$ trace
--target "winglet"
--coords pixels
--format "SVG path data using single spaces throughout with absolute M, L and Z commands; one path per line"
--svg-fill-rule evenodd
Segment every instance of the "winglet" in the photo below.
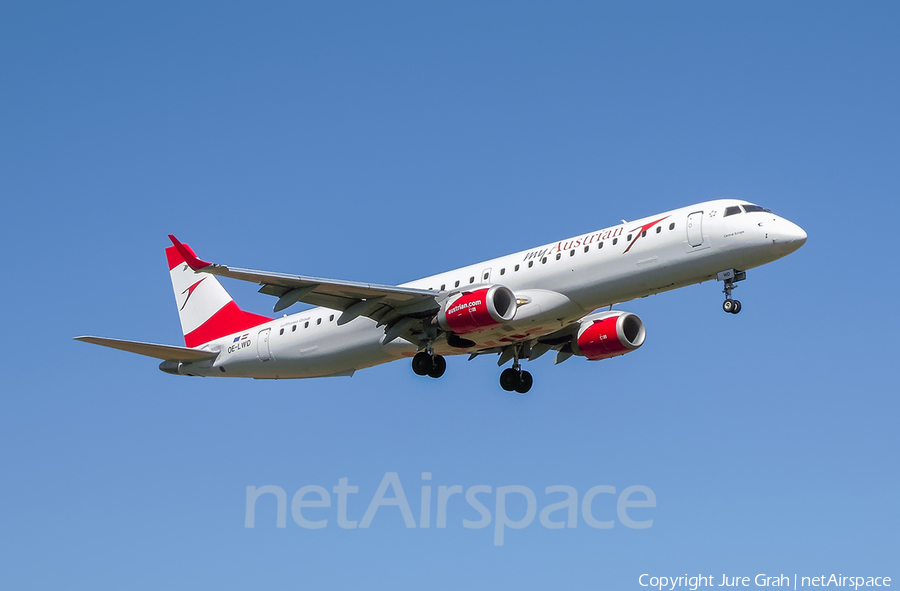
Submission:
M 212 266 L 212 263 L 207 262 L 200 259 L 187 247 L 183 244 L 173 235 L 168 235 L 169 238 L 178 252 L 183 258 L 186 263 L 195 271 L 197 271 L 206 267 Z

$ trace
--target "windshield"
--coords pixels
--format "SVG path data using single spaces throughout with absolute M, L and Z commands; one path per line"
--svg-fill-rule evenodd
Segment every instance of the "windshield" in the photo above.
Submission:
M 748 213 L 757 212 L 762 212 L 771 213 L 771 210 L 762 207 L 757 205 L 745 204 L 747 205 L 743 205 L 744 210 Z

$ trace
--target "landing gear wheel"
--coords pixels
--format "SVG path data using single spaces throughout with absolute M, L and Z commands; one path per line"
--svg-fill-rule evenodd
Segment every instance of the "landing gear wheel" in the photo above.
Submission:
M 433 378 L 439 378 L 445 373 L 447 364 L 445 359 L 440 355 L 434 355 L 433 360 L 433 366 L 430 371 L 427 372 L 427 375 Z
M 733 300 L 734 304 L 734 306 L 731 312 L 733 314 L 738 314 L 741 310 L 741 302 L 737 300 Z
M 526 394 L 531 388 L 533 384 L 533 380 L 532 376 L 529 372 L 525 371 L 521 371 L 519 378 L 519 384 L 515 387 L 515 391 L 521 395 Z
M 723 310 L 727 313 L 734 313 L 735 306 L 736 300 L 726 299 L 723 304 Z
M 519 372 L 511 368 L 507 368 L 500 374 L 500 385 L 503 390 L 508 391 L 515 391 L 520 381 Z
M 431 355 L 424 352 L 419 352 L 412 358 L 412 368 L 415 374 L 422 376 L 428 375 L 434 369 L 434 363 Z

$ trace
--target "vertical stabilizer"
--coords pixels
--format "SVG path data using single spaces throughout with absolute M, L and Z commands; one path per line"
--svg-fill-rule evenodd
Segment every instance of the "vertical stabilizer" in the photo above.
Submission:
M 198 347 L 215 339 L 242 331 L 270 321 L 270 318 L 241 310 L 222 286 L 214 275 L 202 272 L 194 272 L 174 246 L 165 249 L 186 347 Z M 189 246 L 184 245 L 189 251 L 193 253 Z

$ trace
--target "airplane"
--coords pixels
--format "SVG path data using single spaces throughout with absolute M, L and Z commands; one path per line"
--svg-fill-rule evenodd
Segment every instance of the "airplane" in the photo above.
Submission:
M 808 239 L 803 229 L 767 209 L 742 200 L 720 198 L 614 226 L 396 286 L 250 270 L 206 262 L 171 234 L 166 254 L 186 346 L 182 347 L 89 336 L 74 339 L 161 359 L 160 370 L 175 375 L 283 379 L 354 375 L 357 370 L 409 357 L 415 374 L 439 379 L 446 371 L 446 355 L 499 355 L 498 366 L 513 363 L 500 373 L 500 387 L 525 395 L 533 386 L 533 377 L 521 364 L 555 350 L 557 364 L 577 355 L 592 361 L 612 358 L 637 350 L 645 342 L 646 326 L 636 314 L 613 309 L 613 305 L 714 279 L 724 282 L 724 312 L 738 314 L 743 305 L 731 295 L 748 270 L 775 261 L 799 249 Z M 259 283 L 259 292 L 278 298 L 272 310 L 277 313 L 301 302 L 317 307 L 275 318 L 242 311 L 216 278 L 221 277 Z

